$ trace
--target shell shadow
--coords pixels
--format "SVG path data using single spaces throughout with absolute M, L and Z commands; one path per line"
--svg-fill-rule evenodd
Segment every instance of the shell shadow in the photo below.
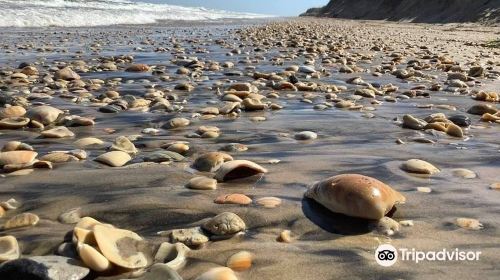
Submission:
M 332 212 L 312 199 L 308 198 L 302 198 L 302 211 L 307 218 L 315 224 L 324 230 L 331 233 L 343 235 L 359 235 L 368 233 L 372 231 L 370 225 L 374 221 L 365 219 L 347 216 L 342 214 Z

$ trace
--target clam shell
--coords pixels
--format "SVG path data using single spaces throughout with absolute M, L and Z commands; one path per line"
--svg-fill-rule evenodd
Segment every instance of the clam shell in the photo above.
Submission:
M 246 251 L 241 251 L 231 256 L 227 261 L 227 262 L 226 266 L 230 268 L 235 271 L 244 271 L 248 269 L 252 266 L 253 256 L 250 252 Z
M 131 231 L 109 227 L 102 225 L 95 225 L 93 230 L 96 241 L 103 255 L 111 262 L 118 266 L 129 269 L 137 269 L 146 267 L 151 261 L 146 243 L 139 235 Z
M 11 106 L 9 107 L 0 109 L 0 119 L 4 118 L 21 117 L 25 115 L 26 114 L 26 110 L 21 106 Z
M 230 268 L 224 267 L 219 267 L 217 268 L 213 268 L 199 276 L 194 280 L 238 280 L 238 279 L 235 274 Z
M 258 174 L 263 173 L 268 173 L 267 169 L 266 169 L 255 163 L 247 160 L 234 160 L 225 163 L 220 167 L 215 176 L 215 179 L 221 182 L 237 179 L 248 177 Z
M 102 272 L 110 270 L 112 266 L 111 262 L 105 257 L 95 248 L 87 244 L 79 243 L 77 249 L 79 255 L 85 265 L 91 269 L 97 272 Z
M 11 260 L 18 259 L 20 256 L 20 252 L 19 245 L 16 238 L 13 236 L 4 236 L 0 237 L 0 263 Z
M 38 216 L 34 214 L 30 213 L 23 213 L 15 216 L 10 219 L 4 224 L 3 228 L 6 229 L 18 228 L 23 227 L 32 226 L 36 225 L 39 221 L 40 220 Z
M 24 127 L 30 122 L 30 119 L 29 118 L 21 117 L 11 117 L 9 118 L 5 118 L 0 120 L 0 128 L 9 129 L 16 129 Z
M 74 137 L 75 135 L 72 131 L 67 128 L 63 126 L 59 126 L 52 129 L 51 129 L 41 132 L 41 135 L 46 138 L 59 138 Z
M 37 155 L 39 155 L 35 152 L 31 151 L 11 151 L 7 152 L 1 152 L 0 155 L 0 166 L 8 165 L 13 164 L 28 164 L 34 161 Z
M 183 267 L 187 260 L 186 255 L 191 249 L 185 245 L 181 243 L 172 244 L 167 242 L 163 242 L 160 246 L 155 256 L 155 262 L 160 262 L 164 263 L 168 266 L 174 270 L 178 270 Z
M 355 217 L 378 220 L 385 216 L 391 210 L 395 204 L 404 203 L 405 197 L 382 182 L 373 178 L 357 174 L 344 174 L 335 176 L 314 184 L 305 194 L 306 197 L 313 199 L 333 212 Z
M 222 195 L 218 197 L 214 200 L 215 203 L 220 204 L 230 204 L 247 205 L 252 203 L 252 199 L 247 196 L 243 194 L 230 194 L 226 195 Z
M 95 159 L 95 161 L 103 163 L 112 167 L 120 167 L 124 165 L 132 159 L 130 155 L 124 152 L 120 151 L 113 151 L 101 155 Z
M 425 161 L 417 159 L 411 159 L 402 164 L 401 168 L 406 171 L 411 173 L 426 174 L 432 175 L 441 172 L 438 168 L 431 164 Z

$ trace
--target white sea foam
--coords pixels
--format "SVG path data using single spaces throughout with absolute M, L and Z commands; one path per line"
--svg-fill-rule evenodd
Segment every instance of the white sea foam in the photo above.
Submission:
M 155 4 L 139 2 L 134 2 L 126 0 L 92 0 L 88 1 L 80 0 L 0 0 L 0 27 L 6 27 L 10 26 L 21 27 L 34 27 L 57 26 L 73 27 L 76 26 L 92 26 L 126 24 L 144 24 L 153 23 L 164 20 L 191 20 L 195 21 L 202 20 L 233 19 L 258 18 L 267 16 L 247 13 L 240 13 L 200 8 L 183 7 L 179 6 L 163 4 Z

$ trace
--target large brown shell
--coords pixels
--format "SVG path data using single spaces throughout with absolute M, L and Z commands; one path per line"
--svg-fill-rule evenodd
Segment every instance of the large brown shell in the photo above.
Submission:
M 316 183 L 305 193 L 306 197 L 313 199 L 333 212 L 344 214 L 350 216 L 377 220 L 383 217 L 397 204 L 404 203 L 406 200 L 404 196 L 379 180 L 369 177 L 357 174 L 341 174 Z

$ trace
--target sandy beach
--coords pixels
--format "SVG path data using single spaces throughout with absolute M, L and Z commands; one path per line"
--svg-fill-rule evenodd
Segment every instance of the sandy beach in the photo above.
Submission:
M 279 20 L 218 21 L 205 24 L 182 22 L 132 26 L 108 26 L 77 28 L 0 28 L 0 114 L 0 139 L 2 171 L 0 181 L 0 201 L 17 200 L 0 218 L 0 236 L 15 236 L 22 257 L 57 255 L 79 258 L 73 230 L 83 216 L 136 233 L 148 244 L 153 257 L 162 242 L 172 242 L 171 230 L 201 227 L 207 241 L 190 245 L 182 265 L 175 269 L 182 279 L 235 279 L 231 278 L 196 278 L 213 268 L 227 266 L 228 258 L 241 251 L 251 252 L 252 267 L 234 273 L 240 279 L 494 279 L 499 275 L 500 153 L 500 49 L 485 46 L 499 37 L 500 28 L 470 24 L 448 24 L 438 25 L 326 19 L 294 18 Z M 406 202 L 390 212 L 391 231 L 377 230 L 376 221 L 334 213 L 304 194 L 314 183 L 341 174 L 359 174 L 375 178 L 405 196 Z M 482 252 L 478 261 L 421 262 L 401 261 L 389 268 L 377 265 L 374 255 L 378 245 L 386 243 L 395 247 L 431 251 L 460 249 Z M 103 272 L 88 270 L 83 279 L 179 279 L 153 277 L 150 268 L 154 261 L 138 269 L 110 269 Z M 246 226 L 232 237 L 207 232 L 207 222 L 224 211 L 237 214 Z M 222 161 L 247 160 L 257 165 L 231 174 L 237 177 L 249 172 L 257 175 L 234 180 L 218 179 Z M 416 174 L 402 167 L 410 159 L 421 159 L 437 169 L 429 174 Z M 231 194 L 246 195 L 252 202 L 236 204 L 214 203 L 217 198 Z M 30 162 L 2 157 L 7 151 L 36 151 Z M 19 222 L 19 226 L 6 226 L 10 219 L 24 213 L 33 213 L 40 220 Z M 69 220 L 61 219 L 62 214 L 79 207 Z M 14 106 L 25 108 L 19 113 L 5 110 Z M 50 105 L 42 114 L 33 109 Z M 112 151 L 111 162 L 101 157 Z M 1 279 L 19 279 L 12 275 L 2 275 Z M 203 176 L 202 184 L 189 180 Z M 61 252 L 63 242 L 69 249 Z

